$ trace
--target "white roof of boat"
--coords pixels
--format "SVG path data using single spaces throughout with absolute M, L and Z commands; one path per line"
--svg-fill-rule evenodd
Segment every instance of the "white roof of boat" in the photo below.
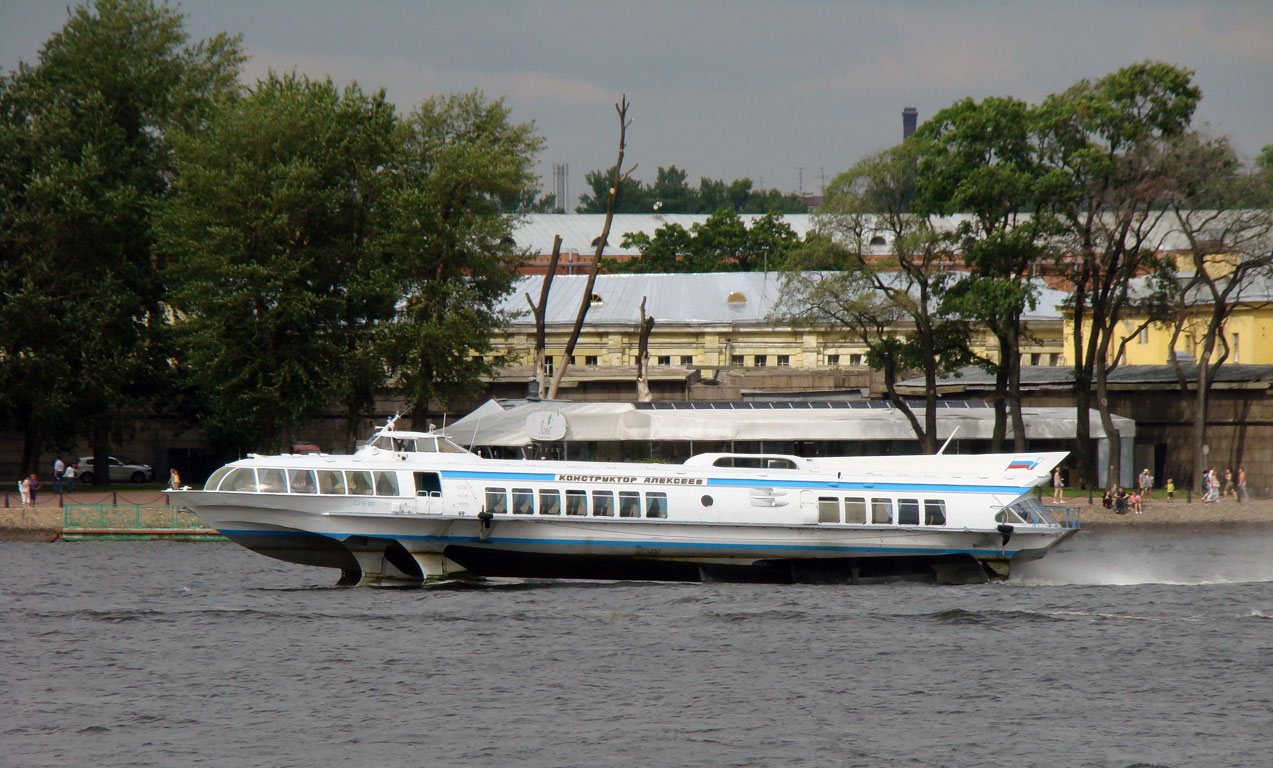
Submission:
M 556 412 L 566 419 L 566 441 L 826 441 L 849 440 L 915 440 L 914 433 L 902 412 L 881 401 L 738 403 L 652 403 L 529 401 L 508 405 L 492 400 L 445 428 L 446 435 L 461 446 L 527 446 L 533 444 L 527 429 L 527 416 L 542 411 Z M 994 419 L 993 410 L 983 404 L 943 404 L 938 417 L 939 439 L 945 440 L 958 427 L 957 439 L 991 439 Z M 1025 407 L 1024 412 L 1029 439 L 1072 439 L 1075 433 L 1075 410 L 1071 407 Z M 1135 421 L 1115 415 L 1114 422 L 1124 440 L 1135 435 Z M 1098 414 L 1093 410 L 1089 420 L 1092 437 L 1104 435 Z

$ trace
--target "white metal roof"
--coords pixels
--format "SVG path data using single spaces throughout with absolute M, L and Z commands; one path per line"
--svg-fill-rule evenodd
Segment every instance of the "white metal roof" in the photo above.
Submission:
M 591 326 L 635 324 L 639 322 L 642 297 L 646 298 L 646 314 L 660 323 L 679 324 L 699 323 L 712 324 L 771 325 L 781 286 L 781 272 L 723 272 L 719 273 L 636 274 L 599 274 L 592 290 L 602 301 L 590 306 L 586 321 Z M 546 316 L 547 324 L 573 324 L 587 279 L 587 275 L 556 275 L 551 286 Z M 512 326 L 533 325 L 526 294 L 538 303 L 543 276 L 530 274 L 519 279 L 513 291 L 501 304 L 500 309 L 518 315 Z M 1060 306 L 1068 293 L 1048 288 L 1038 281 L 1039 297 L 1037 308 L 1024 316 L 1027 321 L 1060 321 Z

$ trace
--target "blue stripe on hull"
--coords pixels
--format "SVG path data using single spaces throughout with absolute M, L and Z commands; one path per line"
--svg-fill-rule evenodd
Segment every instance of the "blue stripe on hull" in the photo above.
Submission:
M 1017 550 L 853 546 L 849 545 L 746 544 L 703 542 L 658 542 L 617 540 L 510 538 L 490 536 L 485 544 L 508 544 L 526 546 L 604 547 L 620 549 L 665 549 L 684 550 L 699 549 L 723 551 L 732 550 L 760 553 L 787 552 L 826 553 L 875 553 L 905 555 L 944 555 L 963 554 L 987 556 L 1012 556 Z M 339 541 L 355 535 L 364 538 L 403 541 L 434 542 L 442 544 L 469 544 L 482 541 L 476 536 L 379 535 L 375 534 L 328 534 L 320 534 Z M 223 530 L 222 534 L 232 538 L 239 536 L 282 536 L 313 535 L 298 532 L 275 530 Z
M 835 480 L 817 481 L 768 478 L 708 478 L 705 479 L 705 486 L 728 487 L 798 488 L 814 490 L 829 489 L 868 491 L 872 490 L 891 491 L 969 493 L 1009 493 L 1015 495 L 1026 493 L 1032 486 L 982 485 L 970 485 L 927 483 L 869 482 Z M 450 470 L 443 470 L 439 473 L 445 479 L 508 481 L 559 482 L 555 473 Z M 646 487 L 647 483 L 632 483 L 629 485 Z

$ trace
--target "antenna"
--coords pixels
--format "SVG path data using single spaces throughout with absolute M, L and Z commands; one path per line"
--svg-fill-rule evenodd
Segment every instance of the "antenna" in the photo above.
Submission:
M 395 412 L 394 416 L 390 417 L 385 424 L 376 434 L 377 437 L 393 429 L 396 422 L 400 416 L 400 412 Z
M 939 450 L 936 455 L 942 455 L 947 447 L 953 439 L 958 430 L 959 426 L 960 425 L 956 425 L 947 439 L 943 444 Z

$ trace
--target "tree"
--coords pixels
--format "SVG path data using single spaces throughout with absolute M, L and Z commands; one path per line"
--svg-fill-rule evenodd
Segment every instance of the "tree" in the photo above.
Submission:
M 1195 483 L 1206 469 L 1206 432 L 1210 389 L 1218 371 L 1234 352 L 1224 332 L 1228 319 L 1244 304 L 1268 302 L 1268 288 L 1273 282 L 1273 211 L 1245 207 L 1263 182 L 1258 171 L 1245 174 L 1229 142 L 1190 132 L 1173 142 L 1165 161 L 1175 185 L 1168 205 L 1175 226 L 1189 243 L 1183 273 L 1177 275 L 1173 265 L 1165 271 L 1165 320 L 1172 334 L 1169 361 L 1176 375 L 1181 395 L 1191 414 L 1192 474 Z M 1189 367 L 1175 351 L 1182 336 L 1189 339 L 1188 349 L 1195 354 L 1195 364 Z M 1206 207 L 1199 206 L 1200 199 L 1210 204 Z
M 506 320 L 496 307 L 512 288 L 522 256 L 511 239 L 515 219 L 501 214 L 499 200 L 533 188 L 533 161 L 543 144 L 532 123 L 514 123 L 503 100 L 487 101 L 479 91 L 428 99 L 406 119 L 403 148 L 387 171 L 394 181 L 385 203 L 381 253 L 392 284 L 402 298 L 394 322 L 386 327 L 385 355 L 399 388 L 412 405 L 412 423 L 421 425 L 432 400 L 444 405 L 480 390 L 482 377 L 493 369 L 483 355 L 489 350 L 490 334 Z
M 6 297 L 0 317 L 0 418 L 25 434 L 24 472 L 46 443 L 66 446 L 87 431 L 99 467 L 105 462 L 109 442 L 127 432 L 137 411 L 163 395 L 167 354 L 150 211 L 167 193 L 172 174 L 169 138 L 173 131 L 198 124 L 212 104 L 235 90 L 242 56 L 238 39 L 223 34 L 191 45 L 180 14 L 146 0 L 99 0 L 71 9 L 66 25 L 43 46 L 37 65 L 22 64 L 0 83 L 0 289 Z
M 607 244 L 614 215 L 620 204 L 622 191 L 636 165 L 625 172 L 621 171 L 626 150 L 626 132 L 631 122 L 626 118 L 629 105 L 625 93 L 615 107 L 619 122 L 619 136 L 617 160 L 613 168 L 613 180 L 608 193 L 605 218 L 602 232 L 598 238 L 593 260 L 581 297 L 579 309 L 565 348 L 561 364 L 554 371 L 547 397 L 555 400 L 562 380 L 569 365 L 591 302 L 593 288 L 602 263 L 602 254 Z M 542 301 L 546 302 L 546 293 Z
M 731 182 L 702 178 L 697 189 L 688 184 L 686 172 L 674 166 L 659 168 L 654 183 L 648 187 L 638 180 L 627 177 L 619 191 L 619 207 L 616 213 L 679 213 L 700 214 L 727 210 L 737 213 L 804 213 L 808 208 L 794 195 L 772 190 L 754 190 L 752 180 L 744 178 Z M 590 191 L 580 196 L 580 202 L 576 209 L 577 213 L 605 213 L 615 168 L 602 171 L 591 171 L 584 176 Z
M 1035 306 L 1036 290 L 1031 278 L 1036 263 L 1044 254 L 1053 219 L 1045 214 L 1029 215 L 1038 203 L 1040 168 L 1036 161 L 1029 131 L 1029 106 L 1011 98 L 988 98 L 979 103 L 967 98 L 937 113 L 907 140 L 916 144 L 917 168 L 913 211 L 921 214 L 947 216 L 963 213 L 970 215 L 959 223 L 949 240 L 962 251 L 970 276 L 951 287 L 950 304 L 966 319 L 992 332 L 998 344 L 998 358 L 983 362 L 996 375 L 995 423 L 991 450 L 1003 450 L 1008 410 L 1011 414 L 1015 451 L 1027 448 L 1020 387 L 1020 353 L 1024 313 Z
M 693 224 L 689 230 L 673 222 L 657 229 L 653 236 L 640 232 L 624 234 L 623 246 L 637 247 L 640 257 L 621 262 L 609 262 L 608 267 L 615 272 L 650 273 L 692 273 L 738 271 L 765 271 L 781 269 L 787 257 L 799 244 L 799 238 L 787 223 L 777 214 L 768 214 L 756 220 L 750 227 L 732 210 L 722 209 L 703 222 Z
M 819 218 L 819 239 L 811 249 L 793 254 L 784 277 L 780 307 L 790 321 L 843 324 L 867 348 L 867 363 L 882 371 L 888 398 L 906 417 L 926 454 L 937 451 L 936 375 L 968 361 L 968 326 L 947 307 L 947 297 L 957 278 L 948 268 L 950 258 L 944 237 L 927 217 L 911 214 L 906 208 L 914 165 L 913 144 L 898 146 L 864 160 L 834 180 Z M 919 370 L 925 381 L 923 424 L 895 386 L 901 375 L 910 370 Z M 891 255 L 874 254 L 871 242 L 886 233 L 892 242 Z M 873 212 L 882 204 L 889 206 L 883 214 Z
M 374 323 L 391 318 L 396 297 L 378 256 L 369 245 L 378 226 L 372 219 L 387 190 L 388 179 L 376 172 L 393 157 L 398 123 L 383 92 L 366 96 L 355 84 L 341 93 L 331 82 L 271 73 L 243 98 L 223 105 L 196 129 L 173 136 L 178 173 L 175 194 L 162 206 L 158 224 L 161 246 L 172 263 L 166 272 L 182 352 L 175 363 L 199 399 L 205 436 L 226 452 L 286 450 L 296 429 L 334 400 L 368 399 L 385 374 L 369 363 Z
M 1157 227 L 1166 215 L 1165 198 L 1170 183 L 1163 161 L 1166 142 L 1186 131 L 1201 95 L 1189 71 L 1155 61 L 1128 66 L 1095 82 L 1082 80 L 1062 94 L 1050 96 L 1035 110 L 1035 138 L 1044 168 L 1040 197 L 1041 207 L 1063 225 L 1064 249 L 1059 267 L 1074 289 L 1068 304 L 1073 317 L 1073 350 L 1077 427 L 1075 455 L 1082 472 L 1089 466 L 1089 412 L 1093 387 L 1102 424 L 1111 446 L 1104 482 L 1107 488 L 1119 485 L 1119 436 L 1108 405 L 1108 374 L 1117 361 L 1116 351 L 1122 339 L 1119 322 L 1135 301 L 1129 287 L 1134 277 L 1156 269 L 1158 256 Z

